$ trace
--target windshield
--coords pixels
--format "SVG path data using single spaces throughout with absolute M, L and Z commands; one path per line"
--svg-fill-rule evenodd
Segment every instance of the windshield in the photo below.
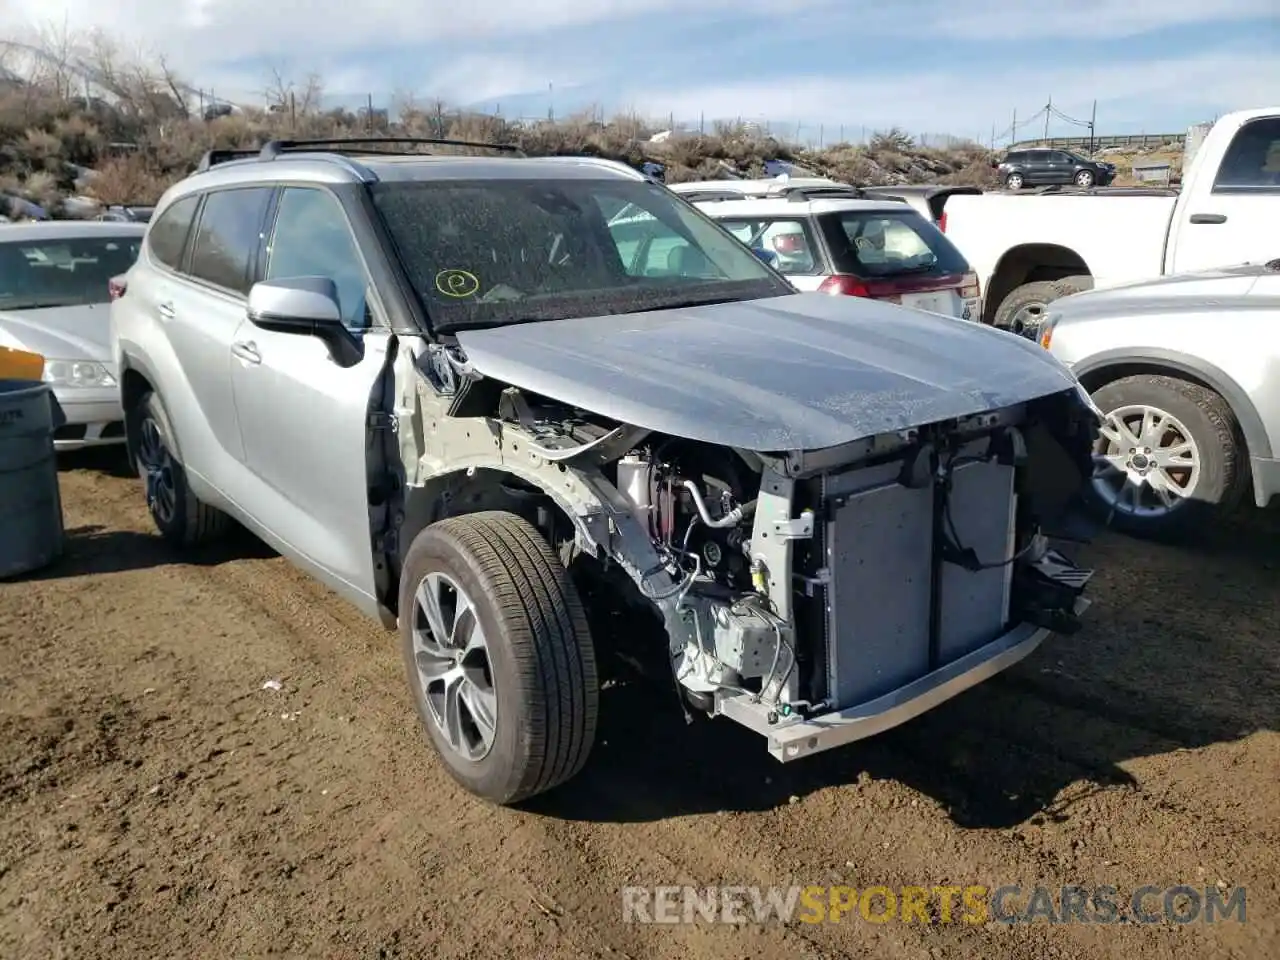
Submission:
M 613 179 L 553 180 L 499 180 L 375 184 L 373 199 L 413 285 L 437 329 L 615 314 L 791 294 L 793 290 L 738 241 L 661 186 L 647 182 Z
M 0 311 L 92 304 L 110 303 L 108 284 L 111 278 L 130 269 L 138 255 L 141 241 L 140 236 L 96 236 L 89 238 L 65 238 L 36 241 L 0 241 Z
M 884 278 L 912 274 L 929 274 L 946 275 L 967 273 L 971 269 L 961 253 L 938 228 L 910 209 L 899 212 L 871 212 L 849 211 L 825 215 L 820 219 L 837 272 L 867 278 Z

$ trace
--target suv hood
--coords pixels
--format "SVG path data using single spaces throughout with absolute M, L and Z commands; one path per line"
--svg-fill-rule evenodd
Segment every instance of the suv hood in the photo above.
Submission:
M 621 422 L 675 436 L 762 452 L 815 449 L 1006 406 L 1076 387 L 1071 373 L 1049 353 L 1021 337 L 972 323 L 870 300 L 806 293 L 756 300 L 641 313 L 537 322 L 457 333 L 457 339 L 476 372 Z

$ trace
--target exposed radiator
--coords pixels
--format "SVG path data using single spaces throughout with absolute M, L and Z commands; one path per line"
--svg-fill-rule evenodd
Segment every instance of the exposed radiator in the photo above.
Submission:
M 998 564 L 973 573 L 953 563 L 943 563 L 937 586 L 937 636 L 930 640 L 934 623 L 935 495 L 932 486 L 911 489 L 897 483 L 902 464 L 892 463 L 824 477 L 826 594 L 827 690 L 837 707 L 848 707 L 897 688 L 997 638 L 1007 627 L 1013 564 L 1001 562 L 1012 556 L 1015 539 L 1014 468 L 986 461 L 958 464 L 953 471 L 950 513 L 960 544 L 973 550 L 983 564 Z M 960 452 L 962 458 L 986 449 L 985 439 Z

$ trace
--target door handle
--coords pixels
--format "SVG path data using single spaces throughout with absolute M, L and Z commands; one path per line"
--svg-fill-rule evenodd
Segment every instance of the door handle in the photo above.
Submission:
M 1221 224 L 1227 222 L 1227 216 L 1222 214 L 1210 214 L 1200 213 L 1190 215 L 1190 223 L 1195 224 Z
M 237 341 L 233 343 L 231 349 L 232 353 L 238 358 L 243 361 L 250 364 L 257 364 L 261 363 L 262 358 L 254 342 Z
M 175 318 L 176 312 L 171 302 L 162 302 L 157 305 L 157 311 L 161 318 L 166 320 Z

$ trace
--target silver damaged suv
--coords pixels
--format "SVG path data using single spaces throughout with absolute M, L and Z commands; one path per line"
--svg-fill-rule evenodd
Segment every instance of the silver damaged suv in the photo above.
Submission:
M 1037 345 L 1008 333 L 879 302 L 796 292 L 747 248 L 665 187 L 622 165 L 590 158 L 526 158 L 511 150 L 434 141 L 275 142 L 253 152 L 212 154 L 161 199 L 111 316 L 129 444 L 159 533 L 183 548 L 222 534 L 232 518 L 400 635 L 410 688 L 425 731 L 446 768 L 470 792 L 510 804 L 565 782 L 585 765 L 596 731 L 601 667 L 622 660 L 650 667 L 679 693 L 686 716 L 725 716 L 762 734 L 772 755 L 785 762 L 872 735 L 909 719 L 1019 661 L 1053 632 L 1075 631 L 1088 577 L 1050 543 L 1090 470 L 1098 413 L 1070 373 Z

